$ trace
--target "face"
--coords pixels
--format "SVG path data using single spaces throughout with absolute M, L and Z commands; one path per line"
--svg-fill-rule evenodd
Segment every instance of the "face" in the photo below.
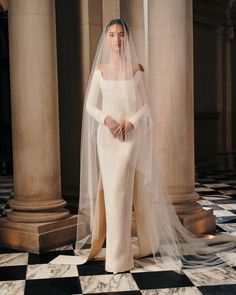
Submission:
M 126 43 L 128 39 L 127 33 L 124 30 L 122 26 L 118 24 L 111 25 L 108 29 L 106 36 L 106 40 L 108 45 L 112 50 L 116 51 L 120 51 L 120 50 L 124 45 L 125 41 Z

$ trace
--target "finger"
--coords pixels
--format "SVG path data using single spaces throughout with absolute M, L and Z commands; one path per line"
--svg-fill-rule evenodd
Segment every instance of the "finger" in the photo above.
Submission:
M 113 137 L 115 137 L 116 139 L 117 133 L 117 129 L 113 129 L 115 128 L 111 129 L 111 130 Z
M 114 133 L 113 133 L 115 137 L 118 137 L 121 132 L 121 126 L 119 126 L 119 127 L 115 129 Z
M 124 137 L 126 133 L 125 129 L 122 129 L 122 137 Z
M 123 135 L 123 128 L 121 125 L 117 133 L 117 136 L 120 137 Z
M 113 124 L 111 124 L 108 126 L 111 132 L 113 133 L 116 129 L 117 127 Z
M 109 129 L 113 136 L 114 137 L 116 136 L 114 136 L 117 129 L 117 127 L 112 126 L 114 127 L 109 126 Z

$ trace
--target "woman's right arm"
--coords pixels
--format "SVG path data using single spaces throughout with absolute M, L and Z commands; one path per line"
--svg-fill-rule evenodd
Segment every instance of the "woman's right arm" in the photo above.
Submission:
M 119 126 L 120 126 L 114 119 L 100 109 L 98 108 L 100 93 L 101 91 L 99 81 L 98 72 L 95 71 L 92 76 L 91 83 L 88 95 L 87 96 L 86 109 L 90 116 L 92 117 L 98 122 L 107 126 L 115 138 L 118 137 Z
M 87 97 L 86 108 L 86 110 L 89 114 L 92 117 L 98 122 L 104 124 L 105 124 L 105 119 L 107 116 L 107 114 L 100 109 L 98 107 L 99 99 L 101 90 L 100 87 L 98 73 L 95 71 L 94 70 L 91 80 L 91 82 L 89 90 Z

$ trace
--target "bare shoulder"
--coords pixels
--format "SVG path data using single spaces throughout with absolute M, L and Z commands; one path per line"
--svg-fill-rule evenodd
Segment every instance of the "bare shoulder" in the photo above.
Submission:
M 138 67 L 140 71 L 144 72 L 144 69 L 142 65 L 140 64 L 138 64 Z
M 142 65 L 140 64 L 133 64 L 133 72 L 136 73 L 137 71 L 141 71 L 144 72 L 144 69 Z

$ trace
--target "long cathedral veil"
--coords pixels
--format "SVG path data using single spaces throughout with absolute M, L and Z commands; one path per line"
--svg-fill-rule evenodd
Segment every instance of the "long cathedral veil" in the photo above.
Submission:
M 97 49 L 88 83 L 84 104 L 81 143 L 80 193 L 78 227 L 76 243 L 76 251 L 79 256 L 82 249 L 88 248 L 91 242 L 95 219 L 96 202 L 99 191 L 104 189 L 102 184 L 97 142 L 99 134 L 99 126 L 106 128 L 104 121 L 109 115 L 119 124 L 129 120 L 134 128 L 126 133 L 121 128 L 121 133 L 114 140 L 118 140 L 124 143 L 130 151 L 129 156 L 123 159 L 128 171 L 135 171 L 139 186 L 135 188 L 131 178 L 127 177 L 126 192 L 130 196 L 135 192 L 139 194 L 140 207 L 144 214 L 143 222 L 147 232 L 148 241 L 152 254 L 158 263 L 158 258 L 171 257 L 181 268 L 184 263 L 184 267 L 213 266 L 224 263 L 216 254 L 221 251 L 235 250 L 235 241 L 220 244 L 210 248 L 204 239 L 196 237 L 183 227 L 177 216 L 168 194 L 164 187 L 158 165 L 158 158 L 155 145 L 159 138 L 153 140 L 153 134 L 158 134 L 155 130 L 156 126 L 155 113 L 156 106 L 159 102 L 149 95 L 146 85 L 146 74 L 137 58 L 131 33 L 126 23 L 119 19 L 118 23 L 122 26 L 121 41 L 114 38 L 111 42 L 112 35 L 108 36 L 109 26 L 118 20 L 111 21 L 103 30 Z M 118 108 L 109 113 L 103 108 L 103 90 L 109 88 L 111 94 L 114 83 L 120 83 Z M 106 154 L 106 161 L 111 161 L 115 165 L 119 151 L 115 150 L 110 140 L 104 139 L 102 145 L 111 151 Z M 115 181 L 111 171 L 110 181 Z M 117 49 L 119 59 L 114 58 Z M 128 91 L 125 83 L 129 83 Z

